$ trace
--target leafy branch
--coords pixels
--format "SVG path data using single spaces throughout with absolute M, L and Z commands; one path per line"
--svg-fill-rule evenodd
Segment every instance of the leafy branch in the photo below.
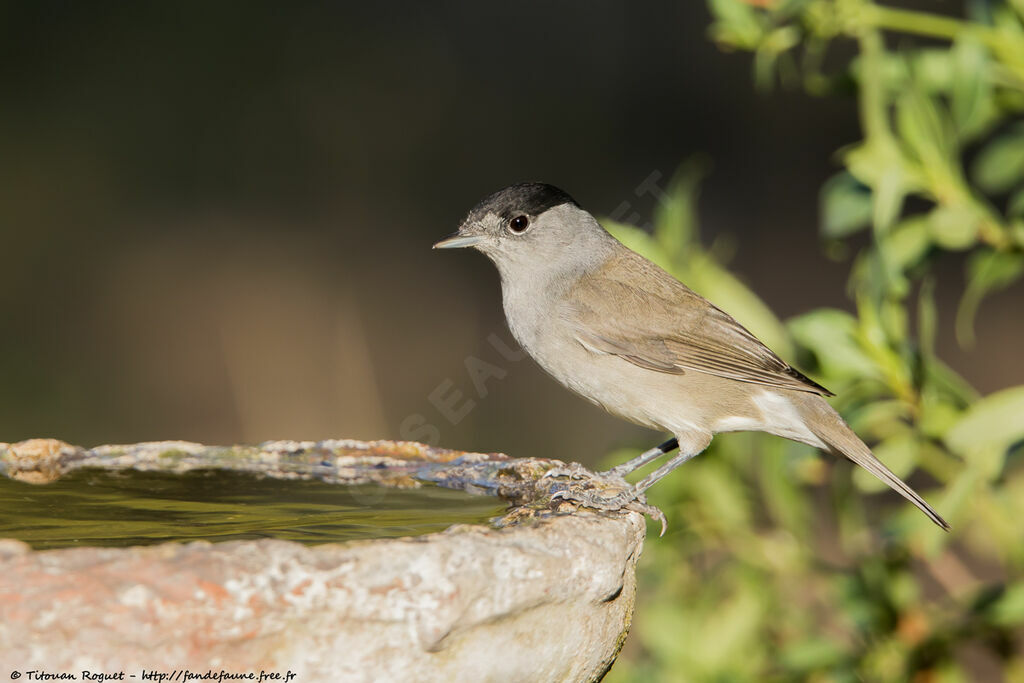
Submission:
M 870 476 L 836 467 L 806 447 L 757 434 L 723 435 L 681 475 L 652 490 L 651 500 L 687 523 L 684 533 L 647 550 L 640 566 L 656 590 L 639 609 L 635 631 L 640 648 L 611 671 L 621 680 L 727 679 L 908 680 L 916 676 L 961 681 L 966 672 L 957 654 L 967 642 L 1021 672 L 1011 644 L 1024 624 L 1024 550 L 1017 521 L 1024 515 L 1024 385 L 982 396 L 936 355 L 935 263 L 944 253 L 965 253 L 966 274 L 955 327 L 961 344 L 971 344 L 974 315 L 986 295 L 1020 280 L 1024 268 L 1024 0 L 971 4 L 972 14 L 963 18 L 902 9 L 866 0 L 708 0 L 714 18 L 709 34 L 723 49 L 751 51 L 756 85 L 802 86 L 816 96 L 846 96 L 853 84 L 863 138 L 837 152 L 843 168 L 822 187 L 820 232 L 826 241 L 837 242 L 868 229 L 872 240 L 854 259 L 848 283 L 856 313 L 822 308 L 782 322 L 726 268 L 716 248 L 702 245 L 695 216 L 700 166 L 684 166 L 650 233 L 631 226 L 608 225 L 622 239 L 725 308 L 768 344 L 838 393 L 837 406 L 882 459 L 901 477 L 909 477 L 953 524 L 953 535 L 936 534 L 914 510 L 864 495 L 881 488 Z M 826 482 L 831 501 L 824 517 L 806 489 Z M 986 581 L 971 572 L 978 565 L 989 567 Z M 880 525 L 881 538 L 867 530 Z

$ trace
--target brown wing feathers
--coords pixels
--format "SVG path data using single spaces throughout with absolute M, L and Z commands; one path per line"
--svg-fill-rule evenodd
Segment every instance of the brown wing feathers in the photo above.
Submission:
M 825 395 L 833 394 L 787 364 L 732 318 L 659 268 L 630 252 L 627 263 L 618 262 L 618 267 L 600 269 L 584 277 L 568 298 L 574 308 L 566 318 L 574 325 L 577 341 L 593 350 L 616 355 L 638 366 L 655 371 L 678 374 L 691 370 L 747 382 Z M 627 281 L 621 280 L 621 273 L 636 272 L 636 277 Z M 603 315 L 603 309 L 615 306 L 616 316 Z M 636 283 L 642 283 L 651 289 L 641 290 Z M 631 305 L 643 300 L 647 306 Z

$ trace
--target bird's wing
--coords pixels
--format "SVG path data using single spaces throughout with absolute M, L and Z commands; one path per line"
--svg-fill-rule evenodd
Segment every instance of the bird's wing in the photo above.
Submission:
M 586 275 L 574 284 L 564 301 L 570 302 L 563 316 L 572 328 L 576 340 L 591 351 L 616 355 L 640 367 L 655 371 L 675 374 L 696 371 L 734 380 L 830 396 L 831 392 L 806 377 L 781 359 L 734 319 L 655 265 L 632 252 L 611 260 L 598 270 Z

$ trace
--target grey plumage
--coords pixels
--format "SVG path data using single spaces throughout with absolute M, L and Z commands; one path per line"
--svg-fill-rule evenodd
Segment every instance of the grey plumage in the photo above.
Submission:
M 620 244 L 566 193 L 549 185 L 530 183 L 508 187 L 482 200 L 463 221 L 458 232 L 435 247 L 473 246 L 491 258 L 501 275 L 504 310 L 514 336 L 539 364 L 565 386 L 623 419 L 677 436 L 680 453 L 640 483 L 629 495 L 612 501 L 581 497 L 582 503 L 614 508 L 637 496 L 672 469 L 703 450 L 716 432 L 759 430 L 799 441 L 853 460 L 912 502 L 943 529 L 949 525 L 917 494 L 879 461 L 822 397 L 833 395 L 782 360 L 734 319 L 651 262 Z M 615 470 L 626 473 L 652 459 L 645 455 Z

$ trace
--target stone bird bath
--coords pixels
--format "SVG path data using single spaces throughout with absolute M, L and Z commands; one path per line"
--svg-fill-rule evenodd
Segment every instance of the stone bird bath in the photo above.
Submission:
M 563 462 L 444 450 L 407 442 L 271 442 L 252 447 L 214 447 L 178 441 L 85 449 L 47 438 L 0 445 L 0 537 L 0 591 L 0 677 L 11 680 L 30 671 L 123 674 L 125 680 L 161 680 L 187 680 L 183 673 L 277 675 L 282 681 L 598 681 L 612 664 L 629 630 L 636 589 L 635 569 L 645 535 L 645 521 L 639 512 L 600 513 L 546 504 L 552 480 L 541 475 Z M 169 496 L 145 495 L 147 486 L 191 485 L 189 476 L 202 476 L 208 496 L 230 488 L 267 492 L 294 482 L 313 482 L 274 514 L 297 509 L 285 540 L 267 531 L 258 514 L 259 500 L 218 501 L 192 511 L 176 528 Z M 144 489 L 129 508 L 103 497 L 86 514 L 83 502 L 123 481 Z M 357 516 L 360 533 L 329 542 L 348 514 Z M 334 513 L 331 496 L 357 492 L 356 503 Z M 300 504 L 315 493 L 320 503 L 308 510 Z M 255 522 L 237 523 L 256 508 Z M 48 494 L 55 482 L 69 491 Z M 332 525 L 319 525 L 321 515 L 332 516 Z M 416 522 L 426 506 L 430 522 Z M 305 527 L 330 529 L 318 535 Z

